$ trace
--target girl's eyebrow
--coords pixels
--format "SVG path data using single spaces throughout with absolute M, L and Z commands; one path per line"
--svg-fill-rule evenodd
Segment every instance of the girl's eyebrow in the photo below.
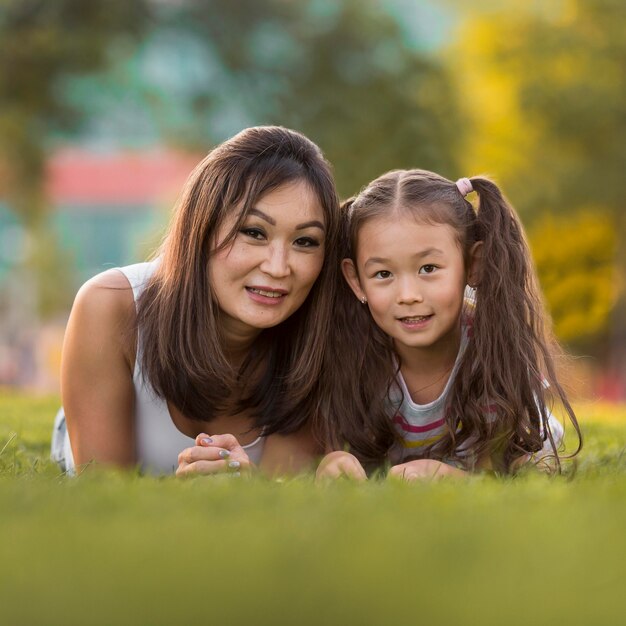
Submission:
M 371 264 L 386 264 L 390 262 L 390 260 L 385 258 L 375 257 L 371 257 L 365 262 L 364 267 L 366 267 Z
M 427 256 L 432 255 L 444 256 L 444 252 L 440 249 L 433 247 L 424 250 L 415 254 L 414 256 L 417 257 L 423 257 Z
M 320 229 L 325 233 L 325 227 L 320 221 L 316 220 L 312 220 L 307 222 L 296 225 L 295 230 L 300 230 L 312 227 L 316 227 Z M 265 213 L 257 209 L 253 208 L 248 212 L 248 215 L 254 215 L 266 221 L 270 224 L 275 226 L 277 221 Z
M 421 258 L 433 255 L 440 256 L 444 256 L 444 252 L 437 248 L 431 247 L 412 255 L 416 258 Z M 377 263 L 382 264 L 387 264 L 391 262 L 391 260 L 387 258 L 375 257 L 371 257 L 365 262 L 364 267 L 368 265 Z

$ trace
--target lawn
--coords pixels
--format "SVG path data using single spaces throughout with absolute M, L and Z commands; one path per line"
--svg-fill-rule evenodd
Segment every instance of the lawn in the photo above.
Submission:
M 181 481 L 171 478 L 156 479 L 114 472 L 96 472 L 73 479 L 64 478 L 47 459 L 51 423 L 58 400 L 3 395 L 0 406 L 0 624 L 264 624 L 509 624 L 624 624 L 626 618 L 626 528 L 626 407 L 587 405 L 579 408 L 587 443 L 576 469 L 554 479 L 532 473 L 512 479 L 476 477 L 463 481 L 405 485 L 377 481 L 362 485 L 343 483 L 320 487 L 307 478 L 276 482 L 261 479 L 203 478 Z

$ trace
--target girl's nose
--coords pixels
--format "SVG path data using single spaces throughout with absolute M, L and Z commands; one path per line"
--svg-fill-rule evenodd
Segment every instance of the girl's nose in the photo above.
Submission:
M 289 255 L 288 247 L 280 244 L 268 246 L 265 250 L 266 254 L 260 266 L 261 271 L 272 277 L 279 278 L 285 277 L 290 274 Z
M 406 278 L 399 281 L 397 296 L 397 302 L 400 304 L 409 304 L 417 302 L 423 302 L 423 296 L 418 282 L 409 278 Z

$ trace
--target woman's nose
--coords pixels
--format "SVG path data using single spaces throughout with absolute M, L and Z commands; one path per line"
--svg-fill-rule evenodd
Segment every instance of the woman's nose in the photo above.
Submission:
M 290 274 L 289 255 L 289 251 L 287 246 L 280 244 L 270 244 L 265 250 L 266 254 L 260 266 L 261 271 L 262 271 L 268 275 L 277 278 L 282 278 Z

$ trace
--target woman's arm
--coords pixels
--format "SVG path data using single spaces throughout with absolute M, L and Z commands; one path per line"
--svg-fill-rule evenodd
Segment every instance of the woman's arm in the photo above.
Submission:
M 88 281 L 77 294 L 70 316 L 64 339 L 61 372 L 61 392 L 76 467 L 92 461 L 121 466 L 131 466 L 136 463 L 135 440 L 133 371 L 136 345 L 136 338 L 129 331 L 135 318 L 134 295 L 125 276 L 117 270 L 110 270 Z

